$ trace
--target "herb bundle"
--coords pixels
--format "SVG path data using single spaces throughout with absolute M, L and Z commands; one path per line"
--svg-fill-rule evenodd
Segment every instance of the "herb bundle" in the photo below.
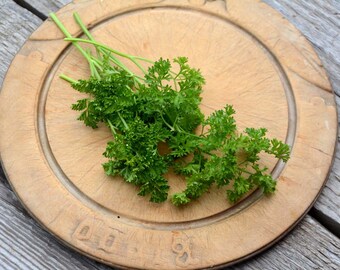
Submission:
M 275 192 L 276 182 L 265 167 L 260 165 L 259 153 L 266 152 L 285 162 L 289 159 L 290 147 L 277 139 L 267 139 L 265 128 L 248 128 L 242 133 L 238 132 L 234 118 L 235 111 L 231 105 L 227 105 L 222 109 L 216 111 L 206 118 L 200 109 L 201 95 L 205 81 L 199 70 L 189 66 L 187 57 L 177 57 L 172 61 L 161 58 L 156 62 L 137 56 L 129 55 L 115 50 L 94 40 L 94 39 L 76 12 L 74 18 L 88 39 L 73 38 L 53 12 L 50 17 L 66 36 L 65 40 L 72 42 L 89 63 L 91 74 L 89 79 L 77 81 L 65 75 L 60 77 L 71 83 L 72 87 L 79 92 L 88 94 L 88 98 L 80 99 L 71 108 L 80 112 L 79 120 L 83 121 L 86 126 L 96 128 L 101 121 L 112 131 L 113 139 L 108 142 L 104 155 L 108 160 L 103 165 L 105 173 L 110 176 L 120 176 L 127 182 L 139 187 L 139 195 L 150 197 L 150 201 L 159 203 L 168 199 L 169 183 L 164 176 L 171 167 L 178 174 L 185 176 L 186 188 L 181 192 L 172 195 L 172 203 L 178 206 L 186 204 L 200 197 L 213 185 L 226 188 L 226 196 L 230 202 L 235 202 L 252 189 L 258 187 L 262 188 L 266 195 Z M 133 72 L 121 61 L 122 57 L 129 60 L 140 70 L 139 75 Z M 82 43 L 93 44 L 96 53 L 91 52 L 78 45 Z M 159 150 L 161 144 L 166 145 L 167 149 L 166 154 Z M 142 66 L 146 64 L 150 65 L 147 69 Z

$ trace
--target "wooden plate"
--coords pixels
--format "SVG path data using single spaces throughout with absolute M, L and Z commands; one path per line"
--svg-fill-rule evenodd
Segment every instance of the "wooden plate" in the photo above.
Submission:
M 332 160 L 337 130 L 336 110 L 330 84 L 321 63 L 311 46 L 299 32 L 276 12 L 261 2 L 254 0 L 215 0 L 195 0 L 100 1 L 76 1 L 60 10 L 57 14 L 74 35 L 81 34 L 71 14 L 77 10 L 97 39 L 121 51 L 154 59 L 161 57 L 188 56 L 192 65 L 201 68 L 207 82 L 203 96 L 202 108 L 207 114 L 228 104 L 233 104 L 237 112 L 236 117 L 241 129 L 248 126 L 268 128 L 270 136 L 284 140 L 292 146 L 292 157 L 286 165 L 264 158 L 263 162 L 272 169 L 272 173 L 278 180 L 278 189 L 274 196 L 264 198 L 260 191 L 255 191 L 237 205 L 231 205 L 225 200 L 223 191 L 212 188 L 210 193 L 187 207 L 177 208 L 168 203 L 154 204 L 136 195 L 136 188 L 118 179 L 110 179 L 104 175 L 101 164 L 104 160 L 102 154 L 110 134 L 104 126 L 94 131 L 76 120 L 77 113 L 70 109 L 70 104 L 77 100 L 80 94 L 71 89 L 67 83 L 57 77 L 62 72 L 76 78 L 85 78 L 90 74 L 87 65 L 78 52 L 63 40 L 63 35 L 51 21 L 46 21 L 29 39 L 14 60 L 9 70 L 1 92 L 0 105 L 1 136 L 0 143 L 2 161 L 11 184 L 26 208 L 46 229 L 69 246 L 95 259 L 114 266 L 155 269 L 187 269 L 229 265 L 246 258 L 266 248 L 290 230 L 312 205 L 325 182 Z M 170 174 L 171 193 L 183 187 L 183 181 Z

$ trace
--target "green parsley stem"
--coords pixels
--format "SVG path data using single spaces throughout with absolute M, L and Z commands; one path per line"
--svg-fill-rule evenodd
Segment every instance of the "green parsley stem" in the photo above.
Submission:
M 72 105 L 72 110 L 81 111 L 79 118 L 87 126 L 96 128 L 101 121 L 110 129 L 114 140 L 109 143 L 103 155 L 109 160 L 103 164 L 106 175 L 121 176 L 128 182 L 140 187 L 139 195 L 150 195 L 151 202 L 163 202 L 168 198 L 169 186 L 165 175 L 171 166 L 186 178 L 186 189 L 173 195 L 172 202 L 179 206 L 198 198 L 215 183 L 218 187 L 227 186 L 227 196 L 230 202 L 235 202 L 255 187 L 261 188 L 265 194 L 274 192 L 276 183 L 270 174 L 265 172 L 269 169 L 261 164 L 259 154 L 263 151 L 287 162 L 290 152 L 289 146 L 278 140 L 265 138 L 266 129 L 247 128 L 244 133 L 238 133 L 233 115 L 235 111 L 231 105 L 227 105 L 221 110 L 216 111 L 206 118 L 200 108 L 202 87 L 205 82 L 200 70 L 189 67 L 187 57 L 174 58 L 173 63 L 179 64 L 174 73 L 170 60 L 161 58 L 155 62 L 145 58 L 120 52 L 96 41 L 78 14 L 74 12 L 74 19 L 84 34 L 84 38 L 74 38 L 55 14 L 51 13 L 51 19 L 65 36 L 65 40 L 73 44 L 87 61 L 91 72 L 91 78 L 78 81 L 63 74 L 59 77 L 72 84 L 74 89 L 80 92 L 89 94 L 88 98 L 82 98 Z M 167 153 L 161 153 L 159 147 L 161 142 L 168 145 Z M 147 68 L 148 63 L 154 65 Z
M 65 37 L 65 41 L 78 42 L 86 43 L 94 45 L 96 47 L 102 48 L 106 50 L 122 57 L 130 60 L 139 68 L 140 68 L 143 73 L 146 73 L 145 69 L 135 60 L 137 59 L 141 60 L 141 58 L 120 52 L 109 47 L 96 41 L 78 38 L 67 37 L 66 39 Z M 148 62 L 151 62 L 151 60 L 148 60 Z M 145 58 L 144 61 L 146 60 Z
M 173 127 L 168 123 L 167 122 L 164 118 L 162 114 L 160 114 L 161 117 L 166 126 L 168 126 L 169 127 L 171 131 L 175 131 L 174 127 Z
M 93 64 L 95 67 L 101 71 L 103 70 L 102 66 L 97 60 L 97 59 L 92 56 Z
M 118 115 L 122 122 L 124 126 L 128 131 L 129 127 L 124 119 L 118 111 Z
M 110 129 L 115 136 L 117 134 L 116 129 L 118 129 L 114 127 L 114 126 L 108 118 L 107 122 L 109 125 Z
M 87 28 L 80 18 L 79 13 L 74 13 L 75 20 L 84 33 L 89 39 L 89 40 L 77 38 L 73 38 L 72 36 L 61 22 L 54 13 L 50 13 L 50 17 L 64 34 L 66 36 L 65 40 L 72 42 L 74 46 L 78 49 L 88 62 L 90 67 L 91 75 L 99 79 L 101 78 L 97 69 L 102 70 L 102 67 L 100 66 L 101 60 L 97 59 L 90 53 L 85 51 L 77 42 L 89 43 L 95 46 L 97 53 L 99 59 L 101 54 L 106 54 L 105 50 L 130 60 L 146 75 L 146 70 L 135 60 L 138 60 L 154 64 L 154 61 L 138 56 L 134 56 L 120 52 L 109 47 L 103 44 L 99 43 L 95 41 L 92 35 Z M 112 55 L 109 55 L 109 59 L 116 65 L 127 71 L 130 74 L 135 77 L 136 82 L 140 84 L 140 79 L 144 80 L 143 78 L 135 74 L 130 70 L 117 58 Z M 176 90 L 177 90 L 177 86 L 176 79 L 179 74 L 177 74 L 175 78 L 173 78 Z
M 78 13 L 76 11 L 74 14 L 73 12 L 73 16 L 78 25 L 79 25 L 84 33 L 90 40 L 94 40 L 93 36 L 91 34 L 88 30 L 87 28 L 82 21 Z
M 139 56 L 133 56 L 134 59 L 139 60 L 150 63 L 150 64 L 154 64 L 155 62 L 149 59 L 144 58 Z
M 75 84 L 79 82 L 63 74 L 62 73 L 59 77 L 64 80 L 72 84 Z
M 64 39 L 65 41 L 78 42 L 86 43 L 103 48 L 106 50 L 111 52 L 122 57 L 130 59 L 134 57 L 135 56 L 133 56 L 120 52 L 109 47 L 96 41 L 84 39 L 78 38 L 68 37 Z
M 77 42 L 78 41 L 72 41 L 72 43 L 79 51 L 85 58 L 88 62 L 90 66 L 91 74 L 91 75 L 96 76 L 98 76 L 99 75 L 95 73 L 95 69 L 93 65 L 92 61 L 89 55 Z M 72 36 L 55 14 L 56 13 L 50 13 L 50 16 L 51 18 L 63 33 L 67 38 L 72 38 Z
M 92 35 L 87 28 L 81 19 L 78 13 L 76 11 L 73 15 L 75 20 L 80 27 L 84 33 L 88 38 L 90 40 L 94 42 L 96 42 Z M 123 64 L 115 57 L 111 55 L 109 57 L 114 63 L 118 65 L 119 63 L 119 66 L 123 66 Z M 99 47 L 95 46 L 97 53 L 98 58 L 102 57 L 101 56 L 100 54 L 105 54 L 105 50 L 104 52 L 101 47 Z
M 81 19 L 78 13 L 76 11 L 73 15 L 75 20 L 84 33 L 89 39 L 91 41 L 96 43 L 96 42 L 92 35 L 87 28 Z M 116 65 L 124 69 L 129 73 L 132 75 L 134 75 L 120 60 L 112 55 L 109 55 L 109 59 Z M 95 46 L 97 53 L 98 58 L 102 57 L 101 56 L 100 54 L 104 54 L 102 55 L 108 54 L 104 51 L 108 49 L 100 47 L 96 46 L 98 45 L 92 44 Z

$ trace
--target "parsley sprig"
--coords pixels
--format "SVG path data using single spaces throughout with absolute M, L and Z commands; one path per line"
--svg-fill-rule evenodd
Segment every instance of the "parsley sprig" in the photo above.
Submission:
M 207 117 L 200 111 L 201 95 L 205 81 L 200 70 L 190 67 L 186 57 L 177 57 L 172 61 L 161 58 L 156 62 L 137 56 L 129 55 L 118 51 L 96 41 L 75 12 L 74 17 L 87 39 L 74 38 L 56 16 L 53 12 L 50 17 L 64 34 L 66 41 L 72 42 L 88 62 L 92 76 L 85 80 L 75 80 L 65 75 L 60 77 L 69 82 L 75 90 L 89 95 L 72 105 L 72 109 L 80 112 L 79 120 L 83 121 L 86 126 L 97 128 L 99 123 L 105 123 L 112 133 L 113 139 L 109 142 L 103 155 L 108 159 L 103 165 L 105 173 L 110 176 L 120 176 L 127 182 L 139 187 L 139 195 L 150 197 L 150 201 L 159 203 L 167 200 L 169 189 L 168 180 L 163 176 L 172 168 L 177 173 L 186 177 L 186 188 L 181 192 L 172 195 L 171 201 L 177 206 L 186 204 L 196 199 L 209 190 L 212 185 L 216 185 L 220 188 L 226 188 L 226 196 L 230 202 L 236 202 L 255 187 L 261 187 L 266 195 L 275 192 L 276 182 L 269 173 L 267 168 L 260 164 L 260 153 L 267 153 L 285 162 L 289 159 L 290 147 L 277 139 L 267 139 L 265 128 L 248 128 L 241 134 L 237 129 L 234 117 L 235 112 L 232 106 L 228 105 Z M 121 59 L 130 60 L 140 72 L 132 72 Z M 94 45 L 95 53 L 80 47 L 84 43 Z M 161 145 L 166 146 L 166 151 L 161 151 Z M 149 67 L 145 68 L 146 63 Z

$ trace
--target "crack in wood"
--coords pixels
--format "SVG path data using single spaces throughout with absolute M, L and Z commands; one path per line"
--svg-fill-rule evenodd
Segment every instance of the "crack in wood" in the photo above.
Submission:
M 35 8 L 27 2 L 23 0 L 13 0 L 14 2 L 25 9 L 29 11 L 38 17 L 42 20 L 43 20 L 43 21 L 47 19 L 47 16 Z

